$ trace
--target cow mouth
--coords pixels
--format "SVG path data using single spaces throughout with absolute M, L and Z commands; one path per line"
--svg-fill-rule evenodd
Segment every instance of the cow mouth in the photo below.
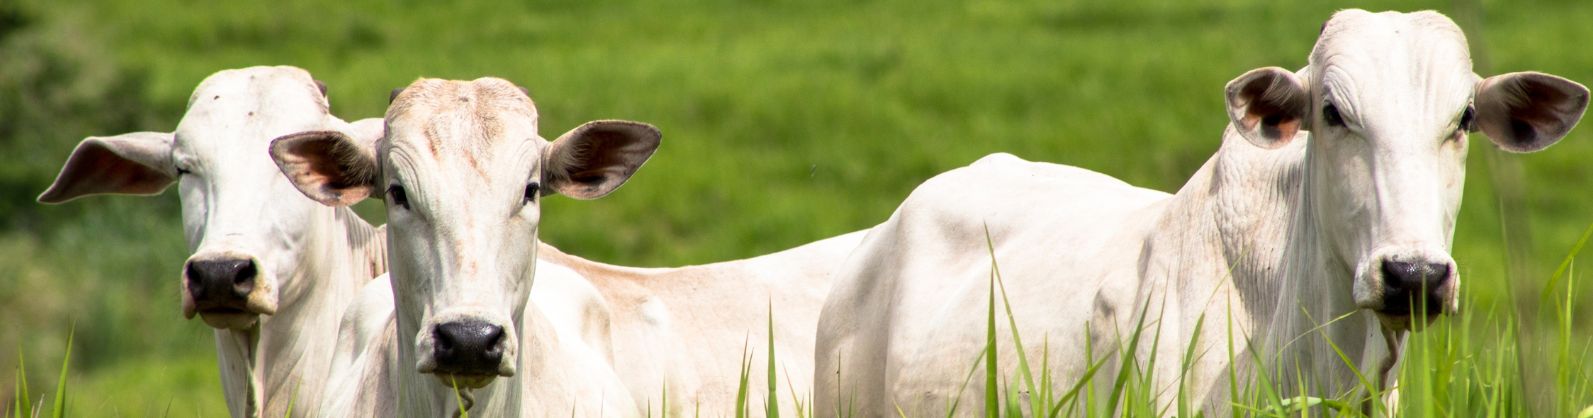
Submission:
M 478 389 L 487 386 L 498 376 L 494 374 L 451 373 L 440 372 L 434 374 L 441 382 L 444 386 L 451 387 L 456 387 L 460 389 Z
M 236 308 L 212 308 L 199 310 L 198 314 L 202 321 L 207 325 L 217 329 L 243 330 L 254 326 L 259 321 L 259 314 Z
M 1396 310 L 1381 309 L 1374 311 L 1378 319 L 1387 329 L 1395 331 L 1419 331 L 1437 321 L 1444 313 L 1440 310 L 1431 310 L 1412 314 L 1408 309 Z

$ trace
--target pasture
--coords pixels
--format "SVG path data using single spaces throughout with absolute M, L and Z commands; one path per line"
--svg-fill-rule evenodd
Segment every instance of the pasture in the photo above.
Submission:
M 1252 67 L 1303 65 L 1320 23 L 1337 7 L 1438 9 L 1466 27 L 1480 75 L 1534 69 L 1593 83 L 1592 4 L 1573 0 L 1504 2 L 1498 0 L 1289 4 L 1256 0 L 980 1 L 774 1 L 462 2 L 445 6 L 413 1 L 245 2 L 8 0 L 0 4 L 0 212 L 0 365 L 24 361 L 37 394 L 61 364 L 69 325 L 76 324 L 69 383 L 72 416 L 224 416 L 209 328 L 182 318 L 178 309 L 178 267 L 186 256 L 175 189 L 157 197 L 96 197 L 50 208 L 32 202 L 83 136 L 172 128 L 197 81 L 219 69 L 283 63 L 306 68 L 329 86 L 334 113 L 348 120 L 380 116 L 390 91 L 421 76 L 466 79 L 493 74 L 525 85 L 536 100 L 545 137 L 592 119 L 621 118 L 653 123 L 665 133 L 659 153 L 620 192 L 598 201 L 548 198 L 540 237 L 567 252 L 610 263 L 641 266 L 695 264 L 758 255 L 873 225 L 883 220 L 917 183 L 994 151 L 1084 167 L 1155 189 L 1174 191 L 1216 148 L 1224 123 L 1222 85 Z M 1463 313 L 1412 339 L 1413 354 L 1404 367 L 1409 405 L 1454 405 L 1454 393 L 1502 393 L 1512 405 L 1546 417 L 1571 414 L 1592 402 L 1588 289 L 1579 267 L 1593 259 L 1593 251 L 1574 252 L 1593 217 L 1593 175 L 1584 159 L 1593 154 L 1593 128 L 1583 126 L 1549 151 L 1510 156 L 1476 140 L 1453 253 L 1461 268 Z M 1422 407 L 1411 414 L 1464 414 L 1473 411 Z M 374 224 L 382 221 L 379 207 L 367 202 L 360 209 Z M 7 399 L 15 382 L 0 378 L 0 399 Z

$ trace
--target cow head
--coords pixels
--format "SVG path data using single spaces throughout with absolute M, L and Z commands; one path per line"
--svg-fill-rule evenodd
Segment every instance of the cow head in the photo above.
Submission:
M 522 89 L 502 79 L 486 78 L 468 82 L 422 79 L 395 93 L 386 117 L 387 135 L 378 148 L 367 148 L 338 132 L 307 132 L 276 139 L 271 152 L 283 171 L 308 197 L 330 205 L 348 205 L 370 196 L 384 196 L 388 214 L 390 269 L 400 326 L 412 330 L 417 371 L 435 375 L 446 384 L 478 389 L 498 377 L 516 374 L 519 319 L 526 303 L 534 267 L 541 198 L 554 193 L 587 200 L 602 197 L 621 185 L 656 151 L 661 135 L 650 125 L 621 121 L 587 122 L 551 143 L 538 136 L 538 111 Z
M 198 315 L 211 327 L 241 330 L 253 326 L 260 316 L 276 312 L 279 292 L 306 252 L 303 241 L 311 212 L 320 206 L 300 195 L 278 172 L 271 160 L 261 152 L 275 136 L 310 129 L 352 129 L 329 113 L 324 86 L 304 70 L 292 67 L 253 67 L 219 72 L 203 80 L 190 99 L 187 110 L 173 133 L 144 132 L 86 139 L 79 144 L 50 188 L 39 197 L 40 202 L 54 204 L 93 194 L 157 195 L 174 182 L 178 184 L 186 236 L 192 254 L 181 269 L 182 312 L 188 319 Z
M 1580 84 L 1542 73 L 1512 73 L 1482 79 L 1473 73 L 1466 38 L 1451 20 L 1434 12 L 1372 14 L 1358 9 L 1339 12 L 1325 24 L 1306 68 L 1299 75 L 1276 67 L 1252 70 L 1227 85 L 1227 99 L 1232 123 L 1249 142 L 1271 149 L 1291 140 L 1300 129 L 1309 129 L 1306 205 L 1325 240 L 1325 253 L 1350 276 L 1346 282 L 1356 306 L 1373 311 L 1391 329 L 1409 329 L 1413 316 L 1426 321 L 1458 310 L 1458 270 L 1450 251 L 1462 190 L 1469 133 L 1480 130 L 1498 146 L 1510 152 L 1533 152 L 1554 144 L 1578 122 L 1587 105 L 1589 91 Z

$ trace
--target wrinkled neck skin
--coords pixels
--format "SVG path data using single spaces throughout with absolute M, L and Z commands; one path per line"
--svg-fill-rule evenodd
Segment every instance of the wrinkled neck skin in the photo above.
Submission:
M 1351 292 L 1355 268 L 1334 252 L 1326 239 L 1331 228 L 1350 228 L 1326 224 L 1318 209 L 1325 193 L 1316 192 L 1330 182 L 1337 181 L 1324 166 L 1329 163 L 1307 143 L 1303 164 L 1304 175 L 1298 189 L 1302 191 L 1295 204 L 1286 246 L 1278 287 L 1277 302 L 1270 313 L 1259 312 L 1257 325 L 1267 332 L 1260 345 L 1269 376 L 1275 382 L 1292 382 L 1278 385 L 1285 397 L 1301 395 L 1299 382 L 1305 383 L 1308 396 L 1336 397 L 1361 388 L 1354 370 L 1359 370 L 1382 389 L 1390 383 L 1391 366 L 1398 358 L 1398 349 L 1405 337 L 1403 332 L 1388 336 L 1373 314 L 1360 312 Z
M 348 208 L 323 207 L 314 211 L 293 262 L 294 270 L 282 276 L 279 307 L 275 315 L 262 316 L 257 325 L 247 330 L 215 330 L 221 374 L 228 405 L 235 417 L 283 417 L 291 408 L 296 416 L 314 416 L 320 401 L 336 341 L 339 320 L 346 305 L 353 300 L 360 286 L 385 271 L 386 254 L 382 228 L 373 227 Z
M 518 348 L 516 376 L 495 378 L 488 386 L 473 390 L 461 389 L 457 392 L 432 374 L 424 374 L 417 371 L 417 340 L 421 327 L 424 303 L 412 300 L 412 296 L 400 293 L 401 286 L 393 285 L 397 336 L 397 356 L 392 358 L 396 363 L 388 365 L 398 393 L 399 411 L 409 416 L 442 417 L 462 417 L 461 406 L 468 410 L 469 416 L 518 416 L 522 409 L 522 397 L 527 385 L 535 382 L 537 365 L 549 358 L 552 349 L 543 342 L 556 340 L 552 328 L 529 301 L 510 317 L 519 319 L 514 323 L 515 335 L 519 335 L 522 343 L 534 343 Z M 403 269 L 394 269 L 389 274 L 394 283 L 407 278 L 397 277 L 404 272 L 431 271 L 415 266 Z M 534 281 L 535 263 L 528 263 L 524 274 L 529 288 Z M 531 246 L 528 256 L 534 260 L 536 256 L 536 246 Z M 397 263 L 411 260 L 393 260 Z M 389 240 L 398 239 L 390 235 Z
M 1307 379 L 1311 395 L 1330 396 L 1356 386 L 1355 377 L 1323 338 L 1329 338 L 1370 377 L 1387 357 L 1380 330 L 1371 315 L 1358 313 L 1350 294 L 1353 270 L 1329 255 L 1319 225 L 1310 208 L 1311 186 L 1327 173 L 1311 169 L 1312 161 L 1306 132 L 1281 148 L 1269 150 L 1250 144 L 1229 127 L 1219 152 L 1170 200 L 1157 232 L 1148 239 L 1145 269 L 1164 271 L 1178 296 L 1162 315 L 1179 315 L 1181 323 L 1173 325 L 1175 341 L 1157 355 L 1182 356 L 1200 317 L 1205 318 L 1198 337 L 1201 354 L 1184 380 L 1185 387 L 1207 388 L 1203 403 L 1208 411 L 1229 411 L 1228 375 L 1232 370 L 1241 390 L 1260 381 L 1257 371 L 1258 359 L 1269 380 L 1289 397 L 1298 387 L 1294 372 Z M 1222 263 L 1199 273 L 1188 267 L 1204 265 L 1186 257 L 1213 257 Z M 1155 319 L 1156 307 L 1145 313 Z M 1157 298 L 1152 292 L 1140 296 Z

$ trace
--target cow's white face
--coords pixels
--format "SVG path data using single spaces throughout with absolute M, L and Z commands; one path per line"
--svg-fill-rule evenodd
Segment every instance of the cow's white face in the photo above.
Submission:
M 1555 143 L 1577 123 L 1587 104 L 1588 90 L 1579 84 L 1541 73 L 1513 73 L 1482 80 L 1472 72 L 1466 40 L 1458 27 L 1446 17 L 1433 12 L 1372 14 L 1358 9 L 1339 12 L 1326 24 L 1306 68 L 1299 76 L 1277 68 L 1256 69 L 1235 80 L 1227 87 L 1231 118 L 1249 141 L 1272 148 L 1292 138 L 1298 129 L 1309 127 L 1308 204 L 1332 265 L 1343 266 L 1355 305 L 1374 312 L 1393 329 L 1408 329 L 1413 318 L 1429 321 L 1458 310 L 1458 268 L 1449 253 L 1462 190 L 1469 133 L 1481 129 L 1499 146 L 1513 152 L 1533 152 Z
M 623 183 L 655 151 L 660 136 L 653 127 L 635 122 L 607 121 L 587 123 L 552 144 L 538 136 L 536 107 L 522 90 L 501 79 L 483 78 L 470 82 L 421 79 L 396 94 L 387 114 L 387 136 L 378 149 L 361 149 L 335 134 L 313 132 L 282 137 L 272 147 L 280 166 L 308 196 L 329 204 L 350 204 L 371 195 L 383 196 L 387 205 L 390 267 L 400 324 L 415 324 L 414 347 L 417 372 L 435 374 L 446 384 L 478 389 L 498 377 L 516 373 L 519 323 L 531 287 L 542 196 L 557 193 L 585 199 L 601 197 Z
M 194 91 L 187 110 L 174 133 L 138 133 L 87 139 L 76 149 L 55 183 L 39 200 L 49 203 L 63 202 L 84 195 L 102 193 L 157 194 L 173 181 L 179 183 L 185 233 L 192 254 L 182 268 L 182 310 L 186 317 L 200 316 L 207 324 L 220 329 L 244 329 L 254 325 L 260 316 L 274 314 L 278 305 L 278 293 L 302 259 L 310 211 L 317 208 L 317 203 L 301 196 L 263 152 L 275 136 L 312 129 L 335 129 L 347 125 L 329 114 L 324 88 L 304 70 L 291 67 L 253 67 L 219 72 L 205 79 Z

